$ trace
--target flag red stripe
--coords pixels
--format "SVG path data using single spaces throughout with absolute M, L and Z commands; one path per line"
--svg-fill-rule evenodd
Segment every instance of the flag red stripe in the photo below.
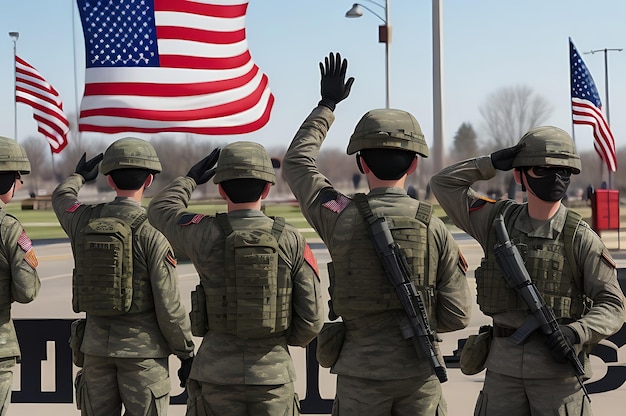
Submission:
M 247 8 L 247 4 L 235 5 L 220 5 L 196 3 L 191 1 L 179 2 L 173 2 L 170 0 L 154 0 L 155 12 L 178 12 L 187 13 L 211 17 L 230 18 L 236 18 L 245 16 Z
M 259 71 L 258 66 L 253 66 L 250 72 L 239 77 L 224 80 L 186 84 L 166 84 L 125 82 L 115 83 L 91 83 L 85 85 L 85 96 L 108 95 L 131 96 L 175 97 L 183 97 L 190 96 L 205 95 L 241 87 L 245 85 L 253 79 Z
M 58 96 L 58 92 L 54 89 L 54 87 L 45 81 L 39 74 L 25 71 L 18 67 L 16 70 L 16 77 L 17 81 L 22 83 L 27 84 L 39 90 L 45 91 L 51 95 Z M 27 76 L 31 78 L 36 78 L 42 82 L 36 82 L 30 79 L 26 78 L 20 75 Z
M 34 90 L 30 89 L 17 85 L 16 87 L 16 91 L 21 92 L 28 95 L 40 100 L 44 101 L 50 104 L 55 107 L 62 108 L 62 105 L 59 105 L 56 98 L 46 93 L 42 94 Z M 18 82 L 22 82 L 20 79 Z
M 212 70 L 222 70 L 239 68 L 247 63 L 252 59 L 248 50 L 240 55 L 227 58 L 223 57 L 215 58 L 184 55 L 160 55 L 160 63 L 162 67 L 177 68 L 188 68 Z
M 262 116 L 258 119 L 250 123 L 234 126 L 212 127 L 186 127 L 182 126 L 150 128 L 130 126 L 107 126 L 86 124 L 80 123 L 80 130 L 110 134 L 133 132 L 152 134 L 167 132 L 173 132 L 192 133 L 206 135 L 233 135 L 250 133 L 263 127 L 269 120 L 274 101 L 274 97 L 270 96 L 268 103 Z
M 182 110 L 168 111 L 130 108 L 99 108 L 81 111 L 80 117 L 106 116 L 131 118 L 147 120 L 164 121 L 184 121 L 209 119 L 228 116 L 234 113 L 245 111 L 255 106 L 259 101 L 268 84 L 267 76 L 263 75 L 261 81 L 255 90 L 246 97 L 226 104 L 190 110 Z
M 245 41 L 246 34 L 245 29 L 229 32 L 222 32 L 183 27 L 165 26 L 157 26 L 157 37 L 160 39 L 168 39 L 193 41 L 211 44 L 227 44 Z

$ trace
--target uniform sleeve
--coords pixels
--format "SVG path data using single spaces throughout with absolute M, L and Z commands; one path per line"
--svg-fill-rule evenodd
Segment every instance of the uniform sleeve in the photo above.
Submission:
M 11 299 L 19 303 L 28 303 L 34 300 L 38 295 L 40 288 L 40 280 L 36 268 L 38 263 L 32 243 L 28 237 L 17 219 L 7 215 L 4 220 L 2 226 L 2 236 L 11 273 Z
M 320 282 L 319 273 L 316 260 L 310 247 L 304 241 L 304 249 L 303 258 L 292 277 L 293 282 L 292 301 L 292 321 L 290 327 L 290 331 L 287 340 L 289 345 L 305 347 L 320 332 L 324 322 L 324 314 L 323 303 L 320 288 Z
M 324 106 L 317 106 L 301 125 L 285 155 L 283 163 L 283 170 L 286 181 L 299 203 L 303 214 L 307 220 L 316 230 L 323 239 L 327 239 L 332 231 L 332 217 L 336 217 L 337 213 L 323 207 L 320 195 L 323 191 L 341 197 L 334 189 L 328 178 L 320 172 L 317 164 L 320 148 L 334 119 L 334 113 Z
M 84 179 L 81 175 L 74 173 L 67 178 L 57 186 L 52 195 L 52 206 L 61 226 L 71 240 L 76 234 L 78 225 L 82 224 L 81 219 L 83 215 L 88 215 L 91 209 L 86 206 L 82 206 L 78 198 L 78 194 L 84 183 Z
M 148 207 L 148 219 L 153 226 L 164 234 L 173 247 L 184 252 L 193 260 L 194 249 L 203 250 L 202 244 L 197 244 L 203 241 L 203 228 L 182 225 L 201 220 L 204 216 L 200 214 L 194 214 L 187 211 L 188 202 L 192 193 L 196 189 L 196 184 L 193 179 L 186 177 L 179 177 L 160 191 L 151 201 Z
M 483 196 L 471 188 L 472 184 L 479 180 L 487 180 L 492 178 L 496 175 L 496 171 L 491 162 L 490 155 L 460 162 L 443 169 L 432 177 L 430 183 L 432 192 L 443 209 L 455 225 L 466 232 L 482 244 L 487 240 L 490 227 L 487 222 L 494 201 Z
M 594 302 L 587 314 L 571 325 L 577 332 L 583 344 L 594 344 L 620 330 L 624 322 L 625 314 L 623 293 L 617 279 L 616 265 L 608 251 L 596 233 L 591 230 L 587 224 L 583 224 L 583 233 L 579 233 L 580 238 L 574 241 L 574 248 L 577 259 L 582 262 L 584 293 Z
M 176 261 L 170 245 L 162 235 L 155 231 L 146 250 L 148 258 L 148 271 L 151 283 L 157 320 L 161 332 L 175 355 L 182 359 L 193 357 L 194 345 L 192 338 L 190 320 L 181 301 L 176 268 Z
M 469 324 L 473 302 L 471 292 L 466 277 L 467 263 L 452 235 L 441 221 L 433 218 L 429 227 L 431 251 L 436 249 L 438 253 L 437 268 L 437 303 L 436 308 L 437 332 L 449 332 L 465 328 Z

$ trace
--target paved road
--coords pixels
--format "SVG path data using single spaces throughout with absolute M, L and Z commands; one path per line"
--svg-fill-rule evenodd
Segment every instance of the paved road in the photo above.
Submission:
M 41 295 L 32 303 L 27 305 L 13 304 L 13 314 L 14 318 L 51 318 L 74 319 L 77 315 L 71 310 L 71 271 L 73 264 L 70 247 L 66 240 L 58 240 L 36 243 L 36 251 L 39 258 L 39 271 L 42 282 Z M 470 377 L 463 375 L 457 368 L 448 369 L 449 381 L 443 385 L 450 416 L 473 415 L 473 406 L 483 380 L 482 374 Z M 70 416 L 79 414 L 73 404 L 12 404 L 7 416 L 46 414 L 48 416 Z M 593 394 L 592 405 L 595 415 L 612 415 L 619 404 L 623 406 L 626 394 L 626 384 L 619 389 L 606 393 Z M 466 329 L 452 334 L 443 334 L 442 350 L 444 355 L 451 355 L 457 346 L 457 340 L 477 332 L 478 327 L 489 321 L 475 306 L 470 326 Z M 181 290 L 187 310 L 190 308 L 188 293 L 196 286 L 198 278 L 192 265 L 188 263 L 179 263 L 178 271 L 180 279 Z M 455 233 L 455 237 L 470 265 L 470 270 L 474 270 L 479 263 L 482 251 L 476 242 L 463 233 Z M 295 349 L 291 351 L 300 377 L 295 386 L 302 399 L 306 392 L 305 371 L 305 357 L 303 349 Z M 335 377 L 326 370 L 321 368 L 319 390 L 322 398 L 331 399 L 334 395 Z M 325 289 L 329 283 L 325 265 L 330 259 L 323 245 L 318 242 L 311 242 L 322 272 L 322 283 Z M 41 364 L 44 375 L 42 382 L 42 390 L 55 391 L 53 375 L 54 362 Z M 598 359 L 593 362 L 595 375 L 594 380 L 602 378 L 606 372 L 607 367 L 605 363 Z M 626 248 L 622 243 L 622 251 L 612 250 L 620 268 L 626 268 Z M 608 248 L 614 248 L 618 246 L 616 234 L 603 234 Z M 181 405 L 171 405 L 169 415 L 184 415 L 185 408 Z M 172 396 L 181 394 L 181 389 L 173 379 Z M 20 389 L 20 375 L 18 370 L 14 382 L 14 390 Z M 626 347 L 620 349 L 622 366 L 626 366 L 624 355 Z M 178 369 L 178 360 L 173 358 L 170 363 L 173 369 Z M 470 286 L 474 289 L 473 272 L 468 275 Z M 328 299 L 328 291 L 324 289 L 325 303 Z

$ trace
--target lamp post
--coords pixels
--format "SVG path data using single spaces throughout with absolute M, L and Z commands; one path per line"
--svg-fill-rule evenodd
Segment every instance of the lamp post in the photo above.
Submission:
M 602 49 L 592 50 L 583 54 L 593 54 L 599 52 L 604 52 L 605 86 L 605 103 L 604 110 L 606 114 L 606 120 L 610 128 L 609 98 L 609 89 L 608 66 L 608 52 L 613 51 L 620 52 L 624 49 L 620 48 L 606 48 Z M 609 183 L 608 185 L 609 189 L 613 189 L 613 176 L 611 171 L 609 169 Z
M 351 9 L 346 12 L 345 17 L 350 18 L 357 18 L 363 16 L 363 12 L 362 9 L 366 9 L 381 20 L 384 24 L 379 26 L 379 43 L 385 43 L 385 77 L 386 99 L 386 108 L 390 108 L 389 89 L 389 78 L 390 74 L 389 67 L 389 45 L 391 41 L 391 28 L 389 24 L 389 0 L 385 0 L 385 4 L 383 5 L 372 0 L 365 0 L 382 9 L 384 13 L 384 17 L 380 14 L 363 4 L 358 3 L 354 3 Z
M 16 48 L 17 41 L 19 38 L 19 32 L 11 31 L 13 32 L 9 32 L 9 36 L 13 42 L 14 62 L 14 100 L 13 98 L 14 104 L 14 140 L 18 141 L 17 140 L 17 102 L 16 98 L 17 88 L 16 73 L 17 67 L 16 69 L 17 64 L 16 57 L 17 57 Z

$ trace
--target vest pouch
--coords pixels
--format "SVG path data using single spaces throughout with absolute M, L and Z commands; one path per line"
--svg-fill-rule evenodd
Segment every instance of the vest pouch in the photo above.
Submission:
M 460 368 L 463 374 L 468 375 L 474 375 L 484 370 L 487 358 L 489 353 L 492 338 L 492 327 L 487 325 L 481 327 L 477 335 L 470 335 L 466 341 L 461 352 L 460 363 Z
M 76 245 L 76 266 L 73 282 L 73 304 L 75 312 L 85 312 L 101 316 L 119 315 L 128 312 L 132 304 L 133 262 L 132 252 L 133 234 L 131 226 L 124 221 L 114 217 L 92 218 L 78 234 Z
M 324 323 L 323 327 L 317 338 L 316 358 L 322 368 L 331 368 L 337 360 L 341 352 L 345 337 L 346 329 L 345 324 L 342 321 L 338 322 L 328 322 Z
M 203 286 L 199 283 L 194 291 L 191 292 L 191 311 L 189 315 L 191 322 L 191 331 L 194 336 L 200 337 L 204 337 L 208 330 L 208 326 L 207 311 L 205 293 Z
M 84 353 L 82 353 L 81 348 L 84 337 L 84 333 L 86 324 L 86 319 L 79 319 L 72 322 L 71 326 L 69 343 L 72 351 L 72 358 L 73 364 L 79 367 L 83 367 L 84 361 Z

